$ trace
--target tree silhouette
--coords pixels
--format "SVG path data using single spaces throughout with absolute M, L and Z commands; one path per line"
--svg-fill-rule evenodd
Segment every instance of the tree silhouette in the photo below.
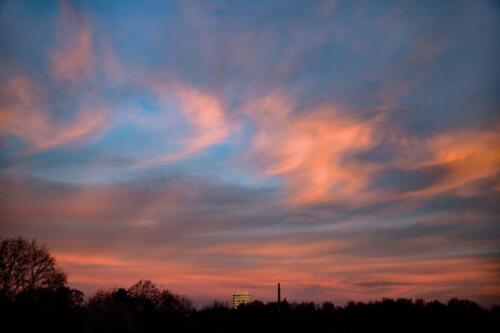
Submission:
M 154 331 L 159 327 L 169 327 L 172 329 L 179 329 L 191 326 L 191 315 L 195 310 L 190 300 L 183 296 L 177 295 L 167 290 L 148 280 L 140 280 L 128 289 L 121 288 L 108 291 L 98 291 L 95 296 L 91 297 L 87 304 L 90 331 L 109 332 L 145 332 Z
M 66 284 L 66 274 L 56 266 L 55 260 L 49 253 L 45 245 L 38 245 L 34 238 L 31 242 L 19 237 L 17 238 L 1 239 L 0 244 L 0 293 L 5 297 L 12 297 L 20 293 L 42 288 L 55 289 L 62 287 Z
M 1 280 L 0 307 L 0 332 L 73 332 L 77 333 L 108 332 L 132 333 L 139 332 L 198 332 L 203 331 L 226 332 L 258 332 L 265 331 L 288 332 L 428 332 L 500 332 L 500 306 L 494 306 L 490 311 L 469 300 L 453 298 L 444 304 L 436 300 L 428 302 L 422 299 L 390 298 L 365 303 L 352 301 L 339 307 L 328 301 L 321 305 L 309 302 L 272 302 L 266 303 L 259 301 L 241 305 L 235 310 L 226 303 L 215 302 L 200 309 L 196 308 L 188 298 L 174 293 L 162 286 L 148 280 L 141 280 L 130 287 L 100 291 L 86 300 L 82 292 L 65 286 L 66 278 L 44 246 L 38 246 L 36 242 L 17 238 L 0 240 L 0 276 Z

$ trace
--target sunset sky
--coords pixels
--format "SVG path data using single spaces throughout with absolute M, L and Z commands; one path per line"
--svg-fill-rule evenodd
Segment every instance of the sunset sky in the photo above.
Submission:
M 91 294 L 101 288 L 128 287 L 139 279 L 151 279 L 178 293 L 185 294 L 200 304 L 215 299 L 227 302 L 235 290 L 249 291 L 255 299 L 274 300 L 276 283 L 281 281 L 282 295 L 289 300 L 343 303 L 350 300 L 367 301 L 389 296 L 447 300 L 452 297 L 468 298 L 486 306 L 500 301 L 500 5 L 494 1 L 302 1 L 0 1 L 0 236 L 21 236 L 45 242 L 69 277 L 69 285 Z

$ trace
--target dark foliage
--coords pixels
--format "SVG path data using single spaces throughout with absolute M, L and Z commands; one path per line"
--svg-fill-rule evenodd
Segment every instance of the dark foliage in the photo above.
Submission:
M 2 318 L 1 331 L 6 332 L 83 332 L 82 328 L 86 323 L 86 318 L 85 309 L 83 301 L 83 293 L 77 290 L 64 287 L 60 287 L 56 289 L 43 288 L 30 290 L 17 294 L 14 298 L 2 296 L 0 300 L 0 311 Z
M 161 289 L 156 285 L 150 281 L 140 281 L 128 289 L 119 289 L 107 292 L 100 291 L 88 301 L 86 309 L 88 317 L 88 331 L 95 332 L 153 332 L 157 328 L 179 327 L 188 328 L 190 327 L 194 310 L 191 302 L 184 297 L 175 295 L 166 290 Z
M 38 245 L 36 240 L 28 241 L 20 237 L 8 239 L 0 239 L 0 293 L 7 297 L 13 297 L 19 293 L 41 288 L 53 289 L 63 287 L 66 282 L 66 275 L 56 266 L 54 258 L 50 255 L 47 249 L 44 245 Z
M 500 306 L 486 309 L 469 300 L 451 299 L 447 304 L 438 301 L 426 302 L 421 299 L 385 299 L 371 303 L 351 302 L 344 306 L 337 306 L 329 302 L 320 305 L 313 303 L 265 303 L 258 301 L 242 305 L 237 309 L 232 309 L 226 304 L 217 302 L 197 310 L 187 298 L 174 294 L 150 281 L 141 280 L 129 288 L 98 292 L 85 302 L 82 292 L 66 287 L 64 283 L 43 283 L 17 289 L 15 293 L 3 289 L 0 296 L 1 332 L 202 332 L 340 332 L 500 332 Z M 36 243 L 22 243 L 36 248 Z M 61 272 L 53 266 L 54 272 Z M 9 262 L 4 257 L 1 262 Z
M 140 281 L 128 289 L 119 289 L 108 291 L 100 291 L 84 303 L 82 292 L 64 287 L 53 290 L 45 288 L 19 294 L 14 298 L 2 298 L 0 309 L 3 319 L 2 327 L 8 327 L 6 331 L 25 332 L 41 331 L 54 332 L 199 332 L 203 331 L 216 332 L 261 332 L 265 331 L 286 332 L 424 332 L 498 332 L 500 327 L 500 307 L 485 309 L 473 302 L 466 300 L 453 299 L 446 303 L 435 301 L 426 303 L 422 300 L 390 299 L 369 303 L 351 302 L 344 306 L 337 306 L 328 302 L 321 305 L 310 303 L 265 303 L 257 301 L 232 309 L 225 304 L 216 302 L 200 309 L 194 308 L 191 302 L 184 297 L 173 294 L 149 281 Z

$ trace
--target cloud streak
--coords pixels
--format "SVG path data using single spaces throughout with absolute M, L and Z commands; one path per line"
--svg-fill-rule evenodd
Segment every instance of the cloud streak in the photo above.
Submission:
M 281 95 L 271 95 L 251 102 L 246 108 L 249 115 L 257 122 L 257 130 L 253 144 L 255 155 L 260 157 L 268 175 L 280 175 L 284 177 L 287 200 L 293 204 L 304 204 L 328 201 L 334 199 L 341 200 L 361 192 L 367 184 L 376 166 L 359 163 L 354 157 L 356 153 L 366 151 L 376 144 L 375 129 L 376 120 L 359 121 L 347 114 L 342 114 L 332 105 L 321 106 L 311 110 L 303 110 L 297 114 L 292 113 L 296 107 L 292 101 Z
M 382 215 L 369 214 L 355 222 L 349 219 L 335 218 L 336 224 L 312 224 L 306 220 L 296 224 L 283 223 L 295 214 L 270 203 L 271 195 L 264 199 L 260 190 L 251 190 L 237 200 L 228 200 L 233 197 L 232 185 L 188 178 L 183 180 L 155 180 L 145 183 L 125 183 L 112 186 L 78 186 L 34 181 L 27 179 L 3 179 L 0 205 L 2 234 L 15 234 L 21 230 L 28 236 L 35 235 L 48 241 L 60 263 L 69 272 L 72 282 L 88 291 L 95 290 L 96 286 L 119 286 L 147 276 L 188 294 L 198 291 L 201 298 L 217 297 L 239 286 L 249 286 L 257 296 L 268 300 L 277 280 L 287 286 L 287 299 L 307 298 L 321 301 L 332 297 L 336 301 L 387 296 L 422 297 L 428 295 L 444 299 L 453 295 L 477 299 L 498 291 L 498 266 L 494 222 L 488 215 L 471 217 L 476 223 L 471 225 L 463 213 L 450 222 L 442 217 L 450 214 L 444 211 L 433 220 L 425 217 L 395 224 Z M 208 288 L 225 280 L 224 287 Z M 478 244 L 473 242 L 479 235 L 484 239 Z M 365 219 L 373 223 L 361 224 Z M 228 266 L 233 267 L 230 274 L 227 270 Z
M 61 2 L 60 11 L 61 12 L 58 32 L 61 46 L 53 51 L 51 56 L 52 66 L 51 73 L 57 79 L 75 81 L 79 81 L 91 78 L 94 65 L 92 38 L 92 33 L 88 24 L 82 18 L 78 16 L 66 2 Z
M 231 126 L 225 115 L 223 104 L 220 99 L 213 95 L 178 83 L 171 84 L 156 84 L 152 89 L 156 94 L 165 107 L 174 102 L 175 107 L 179 108 L 183 118 L 188 125 L 190 130 L 180 141 L 182 148 L 175 152 L 153 157 L 142 159 L 138 164 L 142 166 L 148 166 L 172 163 L 186 158 L 204 149 L 217 144 L 223 143 L 228 137 L 231 131 Z M 168 121 L 167 117 L 162 121 Z
M 52 113 L 53 106 L 46 101 L 47 93 L 43 87 L 23 76 L 18 76 L 8 81 L 1 87 L 2 93 L 1 119 L 0 123 L 3 134 L 18 137 L 27 143 L 32 151 L 41 151 L 61 145 L 70 144 L 90 137 L 94 137 L 105 129 L 108 112 L 104 105 L 98 103 L 92 107 L 88 106 L 81 107 L 77 110 L 73 120 L 67 121 L 56 119 Z

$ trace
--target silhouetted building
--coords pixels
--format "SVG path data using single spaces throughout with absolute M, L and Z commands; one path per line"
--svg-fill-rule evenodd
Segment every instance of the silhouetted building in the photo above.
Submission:
M 234 308 L 239 308 L 237 307 L 241 304 L 247 304 L 251 302 L 251 296 L 249 293 L 249 292 L 240 291 L 236 291 L 233 295 L 232 299 L 233 307 Z
M 280 283 L 278 283 L 277 289 L 278 303 L 282 302 L 281 301 L 281 294 Z

